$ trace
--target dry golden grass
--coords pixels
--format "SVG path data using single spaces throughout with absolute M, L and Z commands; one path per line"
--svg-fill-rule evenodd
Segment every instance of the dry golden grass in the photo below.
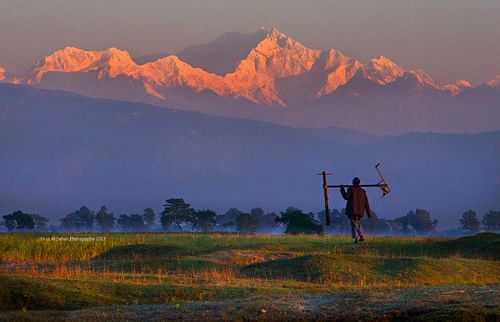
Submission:
M 461 241 L 437 238 L 403 238 L 373 237 L 363 244 L 353 245 L 347 236 L 303 236 L 208 234 L 79 234 L 75 237 L 106 237 L 99 241 L 42 240 L 42 234 L 2 234 L 0 240 L 0 307 L 16 307 L 16 303 L 4 302 L 18 292 L 33 294 L 33 303 L 49 302 L 52 308 L 69 308 L 137 301 L 141 303 L 159 303 L 163 301 L 200 300 L 240 298 L 257 295 L 328 294 L 339 291 L 378 290 L 384 289 L 468 285 L 500 285 L 500 266 L 497 260 L 489 259 L 498 242 L 496 236 L 465 241 L 466 248 Z M 486 250 L 482 259 L 481 246 Z M 471 245 L 475 247 L 472 256 L 470 252 Z M 73 235 L 65 234 L 59 236 L 68 237 Z

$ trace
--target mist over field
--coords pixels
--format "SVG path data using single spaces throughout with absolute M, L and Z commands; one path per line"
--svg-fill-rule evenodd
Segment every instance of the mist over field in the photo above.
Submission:
M 315 213 L 323 207 L 320 171 L 326 170 L 332 173 L 330 183 L 349 183 L 353 176 L 360 176 L 363 183 L 377 183 L 379 179 L 373 166 L 381 161 L 384 174 L 393 191 L 383 200 L 378 189 L 367 190 L 372 207 L 379 217 L 393 218 L 405 215 L 410 209 L 425 208 L 439 221 L 439 229 L 456 227 L 463 212 L 472 208 L 480 214 L 500 207 L 500 174 L 498 167 L 500 160 L 500 132 L 464 134 L 411 133 L 397 136 L 378 136 L 337 128 L 312 129 L 287 127 L 265 122 L 212 116 L 136 103 L 88 98 L 68 93 L 35 89 L 25 86 L 2 84 L 0 88 L 0 137 L 2 148 L 0 156 L 0 212 L 7 213 L 19 209 L 48 216 L 56 226 L 59 218 L 83 205 L 96 210 L 104 204 L 116 214 L 138 212 L 147 207 L 160 211 L 165 200 L 171 197 L 182 197 L 197 209 L 208 208 L 221 213 L 232 207 L 248 210 L 257 206 L 269 211 L 282 211 L 291 205 Z M 330 190 L 331 208 L 346 207 L 337 190 Z

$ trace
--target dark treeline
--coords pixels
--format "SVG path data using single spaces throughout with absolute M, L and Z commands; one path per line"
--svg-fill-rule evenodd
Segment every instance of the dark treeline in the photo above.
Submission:
M 161 212 L 157 214 L 152 208 L 145 208 L 142 213 L 116 215 L 103 206 L 96 212 L 84 206 L 77 210 L 69 213 L 59 220 L 60 226 L 48 226 L 48 219 L 42 215 L 25 213 L 19 210 L 4 216 L 1 224 L 9 231 L 91 232 L 95 231 L 104 232 L 118 231 L 135 232 L 158 231 L 178 232 L 187 231 L 208 232 L 279 233 L 296 234 L 347 233 L 351 230 L 349 220 L 345 214 L 345 209 L 339 210 L 333 209 L 330 215 L 331 226 L 324 226 L 325 218 L 324 210 L 315 214 L 311 212 L 307 213 L 299 209 L 291 207 L 278 214 L 274 212 L 266 212 L 261 208 L 254 208 L 248 213 L 235 208 L 231 208 L 223 214 L 219 214 L 209 209 L 196 210 L 181 198 L 171 198 L 166 201 Z M 411 210 L 405 215 L 394 219 L 385 219 L 372 212 L 372 218 L 362 218 L 362 224 L 365 231 L 372 234 L 417 235 L 427 235 L 435 233 L 438 223 L 426 209 L 417 209 Z M 467 234 L 472 234 L 482 231 L 500 232 L 500 211 L 491 210 L 483 215 L 481 221 L 474 210 L 465 211 L 460 220 L 460 226 L 454 233 Z

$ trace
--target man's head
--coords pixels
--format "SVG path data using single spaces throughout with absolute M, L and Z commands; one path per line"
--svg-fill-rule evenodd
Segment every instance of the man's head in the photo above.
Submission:
M 352 181 L 352 183 L 355 187 L 356 186 L 360 184 L 360 180 L 359 177 L 354 177 Z

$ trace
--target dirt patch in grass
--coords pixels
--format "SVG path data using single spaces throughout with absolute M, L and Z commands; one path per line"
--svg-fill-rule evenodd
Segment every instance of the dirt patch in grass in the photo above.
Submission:
M 51 312 L 0 312 L 0 319 L 12 320 L 16 318 L 29 321 L 44 320 L 65 321 L 63 320 L 82 321 L 111 320 L 116 321 L 237 321 L 403 321 L 498 321 L 500 317 L 500 288 L 496 287 L 458 287 L 415 289 L 398 289 L 378 291 L 343 292 L 312 296 L 262 297 L 251 297 L 244 299 L 232 299 L 211 301 L 183 302 L 155 305 L 124 305 L 93 308 L 75 311 Z
M 309 255 L 292 258 L 273 260 L 246 266 L 241 269 L 241 272 L 244 276 L 271 279 L 290 279 L 309 282 L 317 282 L 331 280 L 340 271 L 335 267 L 346 264 L 345 257 L 324 255 Z
M 162 273 L 184 273 L 188 274 L 196 272 L 211 270 L 222 270 L 225 266 L 210 260 L 194 258 L 160 258 L 158 259 L 128 260 L 100 261 L 92 263 L 92 270 L 99 272 L 118 272 L 151 274 Z M 81 265 L 85 269 L 86 264 Z
M 287 259 L 295 257 L 302 255 L 301 254 L 290 252 L 281 252 L 261 251 L 253 250 L 255 251 L 241 250 L 229 250 L 231 251 L 216 252 L 216 253 L 203 256 L 201 258 L 210 260 L 214 261 L 223 265 L 236 266 L 244 266 L 259 263 L 281 259 Z
M 400 276 L 407 273 L 411 271 L 417 271 L 418 267 L 419 260 L 414 258 L 382 258 L 373 265 L 373 269 L 375 273 L 382 276 L 393 277 Z

